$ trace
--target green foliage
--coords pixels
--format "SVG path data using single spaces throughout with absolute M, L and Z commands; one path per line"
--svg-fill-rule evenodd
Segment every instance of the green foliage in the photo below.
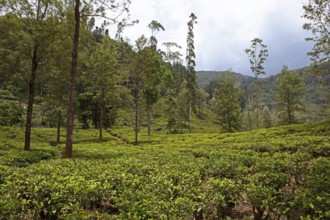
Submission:
M 214 105 L 216 109 L 215 109 L 220 119 L 220 123 L 223 129 L 228 132 L 231 132 L 239 130 L 241 125 L 240 122 L 240 112 L 239 99 L 241 95 L 239 88 L 237 88 L 235 79 L 233 75 L 228 74 L 222 79 L 218 81 L 218 87 L 215 91 Z
M 261 74 L 265 74 L 263 64 L 268 56 L 268 52 L 267 47 L 260 38 L 256 38 L 251 41 L 251 46 L 245 50 L 245 53 L 248 55 L 251 66 L 251 69 L 253 73 L 254 73 L 256 78 Z
M 9 100 L 17 100 L 17 97 L 14 95 L 13 94 L 10 90 L 2 89 L 0 89 L 0 99 Z
M 239 219 L 255 217 L 261 219 L 278 219 L 282 218 L 295 219 L 327 219 L 329 215 L 329 162 L 330 148 L 328 144 L 329 124 L 306 124 L 230 134 L 185 134 L 175 135 L 157 134 L 151 142 L 146 142 L 147 136 L 141 136 L 140 146 L 127 145 L 119 139 L 124 137 L 133 142 L 134 137 L 129 135 L 127 128 L 115 128 L 111 135 L 105 132 L 103 141 L 98 141 L 98 130 L 75 130 L 75 159 L 69 160 L 58 158 L 64 147 L 61 143 L 56 148 L 49 144 L 56 136 L 56 129 L 33 129 L 32 142 L 35 150 L 26 153 L 21 148 L 24 138 L 24 132 L 18 128 L 0 127 L 0 219 L 48 218 L 88 219 L 92 218 L 115 219 L 191 219 L 195 218 L 214 219 Z
M 208 201 L 205 207 L 205 219 L 223 219 L 227 217 L 232 215 L 233 209 L 238 202 L 242 199 L 240 194 L 241 188 L 240 184 L 230 179 L 209 179 L 206 184 L 206 200 Z
M 315 43 L 313 49 L 313 51 L 308 53 L 308 54 L 313 62 L 325 63 L 330 61 L 330 33 L 330 22 L 329 18 L 330 8 L 330 4 L 328 0 L 308 0 L 308 3 L 303 6 L 304 12 L 303 17 L 309 20 L 304 24 L 303 28 L 306 30 L 311 31 L 314 36 L 305 39 L 308 41 L 314 41 Z
M 250 48 L 245 49 L 245 53 L 248 55 L 251 66 L 251 69 L 255 76 L 255 81 L 252 83 L 255 84 L 256 90 L 254 94 L 253 95 L 253 99 L 252 99 L 255 104 L 256 116 L 256 128 L 259 128 L 259 123 L 260 99 L 260 90 L 261 84 L 259 80 L 258 81 L 258 76 L 261 74 L 265 74 L 263 64 L 268 56 L 268 54 L 267 45 L 263 44 L 263 40 L 259 39 L 260 38 L 256 38 L 251 41 L 251 45 Z M 249 127 L 251 131 L 252 125 L 250 115 L 249 102 L 248 85 L 245 85 L 246 96 L 246 100 L 247 104 L 246 108 L 248 112 L 249 120 Z
M 328 95 L 330 91 L 328 71 L 330 67 L 329 65 L 324 64 L 319 66 L 319 74 L 315 75 L 313 68 L 308 67 L 292 70 L 298 73 L 299 77 L 303 82 L 305 88 L 300 97 L 301 102 L 304 104 L 304 111 L 298 111 L 294 113 L 298 123 L 322 121 L 327 120 L 328 115 L 326 111 L 328 105 L 329 99 Z M 273 126 L 283 125 L 283 116 L 282 118 L 277 114 L 280 106 L 277 104 L 275 94 L 277 89 L 276 86 L 276 80 L 280 75 L 274 75 L 264 78 L 259 78 L 260 88 L 257 88 L 253 82 L 255 77 L 246 76 L 239 74 L 235 74 L 239 88 L 244 91 L 245 89 L 245 85 L 248 85 L 248 100 L 245 94 L 241 96 L 240 103 L 241 108 L 244 109 L 243 114 L 243 124 L 242 128 L 245 130 L 249 130 L 248 116 L 246 106 L 249 103 L 251 114 L 250 113 L 252 128 L 255 128 L 255 115 L 252 107 L 256 105 L 253 99 L 252 99 L 257 89 L 259 89 L 260 97 L 260 128 L 265 127 L 263 115 L 263 109 L 267 106 L 270 112 Z M 204 85 L 203 87 L 209 94 L 210 100 L 214 95 L 214 89 L 216 86 L 216 81 L 224 76 L 224 72 L 197 71 L 198 81 L 199 79 L 198 85 Z M 209 86 L 205 86 L 208 82 Z M 286 115 L 283 115 L 285 120 Z
M 151 45 L 156 46 L 157 46 L 157 40 L 155 36 L 156 33 L 161 30 L 164 31 L 165 29 L 162 25 L 162 24 L 155 20 L 152 20 L 148 26 L 148 27 L 151 31 L 152 32 L 151 34 L 150 41 Z
M 273 123 L 272 121 L 272 117 L 268 107 L 266 105 L 262 110 L 261 114 L 263 127 L 268 128 L 272 127 Z
M 303 109 L 303 105 L 300 98 L 304 88 L 303 82 L 299 76 L 297 72 L 292 71 L 288 70 L 288 66 L 284 66 L 281 72 L 276 80 L 276 84 L 277 88 L 276 95 L 277 101 L 284 110 L 283 111 L 285 114 L 285 121 L 287 124 L 291 124 L 295 122 L 294 115 L 294 111 L 298 111 Z
M 186 65 L 187 71 L 185 76 L 186 88 L 188 92 L 188 105 L 186 105 L 188 109 L 189 113 L 189 129 L 191 133 L 192 112 L 195 107 L 196 101 L 196 92 L 197 88 L 196 79 L 195 67 L 196 65 L 195 60 L 196 54 L 195 56 L 194 35 L 194 31 L 193 33 L 194 25 L 195 24 L 197 24 L 197 18 L 195 14 L 191 12 L 189 22 L 187 23 L 188 27 L 187 39 L 186 58 Z
M 24 109 L 23 108 L 20 104 L 12 102 L 4 102 L 0 104 L 0 126 L 5 126 L 22 125 L 23 121 L 24 121 L 23 117 L 24 113 Z

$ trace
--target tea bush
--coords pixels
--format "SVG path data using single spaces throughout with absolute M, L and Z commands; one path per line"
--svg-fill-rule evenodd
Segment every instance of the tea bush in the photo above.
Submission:
M 312 124 L 288 126 L 230 134 L 169 134 L 159 133 L 148 143 L 146 135 L 141 135 L 142 142 L 137 147 L 126 143 L 111 135 L 116 134 L 131 141 L 134 137 L 123 127 L 104 134 L 104 141 L 98 141 L 98 130 L 75 130 L 74 158 L 70 160 L 60 158 L 65 144 L 51 146 L 57 134 L 55 129 L 33 128 L 31 152 L 22 151 L 24 132 L 18 128 L 0 127 L 0 219 L 241 219 L 245 218 L 264 219 L 329 219 L 330 195 L 329 127 L 326 123 Z

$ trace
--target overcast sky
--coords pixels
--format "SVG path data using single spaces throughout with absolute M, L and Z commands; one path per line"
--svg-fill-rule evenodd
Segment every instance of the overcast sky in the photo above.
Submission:
M 299 68 L 309 65 L 310 61 L 306 53 L 311 50 L 312 45 L 303 39 L 311 34 L 302 29 L 304 21 L 301 17 L 303 13 L 302 5 L 308 0 L 132 0 L 132 4 L 130 8 L 131 18 L 140 20 L 138 24 L 125 30 L 123 35 L 129 38 L 133 42 L 144 33 L 148 38 L 151 34 L 147 26 L 152 20 L 156 20 L 162 24 L 165 28 L 165 32 L 159 32 L 156 36 L 159 43 L 171 41 L 177 43 L 183 47 L 182 52 L 185 58 L 185 51 L 187 31 L 187 22 L 192 11 L 197 17 L 198 24 L 195 25 L 194 32 L 195 36 L 196 70 L 210 70 L 219 71 L 231 69 L 236 72 L 251 75 L 250 66 L 248 58 L 243 50 L 250 46 L 250 41 L 256 37 L 261 38 L 268 47 L 269 55 L 264 65 L 267 75 L 279 73 L 283 65 L 287 65 L 291 69 Z

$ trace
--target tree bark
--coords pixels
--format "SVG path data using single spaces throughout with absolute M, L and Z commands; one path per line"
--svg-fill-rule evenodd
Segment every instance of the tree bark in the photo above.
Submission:
M 103 125 L 102 127 L 103 121 L 103 110 L 101 106 L 100 112 L 99 125 L 99 138 L 101 142 L 103 137 L 102 133 Z
M 148 127 L 148 141 L 150 141 L 151 131 L 151 105 L 147 105 L 147 113 Z
M 178 131 L 179 129 L 179 133 L 182 133 L 182 114 L 180 98 L 180 94 L 178 93 L 177 105 L 178 107 L 176 108 L 178 108 L 179 126 Z
M 134 99 L 136 99 L 135 102 L 135 143 L 133 144 L 138 145 L 138 100 L 138 95 L 136 95 L 137 97 Z
M 61 110 L 58 111 L 58 115 L 57 130 L 57 144 L 61 143 L 60 142 L 60 132 L 62 117 Z
M 192 128 L 191 129 L 192 120 L 192 95 L 190 91 L 190 95 L 188 96 L 190 96 L 189 101 L 189 131 L 191 134 Z
M 252 130 L 251 119 L 249 105 L 249 99 L 248 95 L 247 86 L 245 86 L 246 99 L 246 103 L 248 114 L 249 128 L 250 132 Z
M 256 126 L 258 130 L 259 126 L 259 100 L 260 96 L 259 85 L 257 85 L 256 98 L 256 109 L 257 107 L 256 111 L 257 109 L 256 116 Z
M 75 13 L 74 17 L 75 21 L 75 26 L 73 42 L 72 55 L 71 70 L 71 74 L 69 86 L 68 111 L 67 109 L 67 125 L 66 142 L 66 146 L 65 157 L 68 158 L 72 158 L 73 138 L 73 122 L 74 106 L 75 86 L 77 73 L 78 57 L 79 34 L 80 28 L 80 11 L 79 13 L 80 0 L 75 0 Z
M 29 86 L 28 95 L 29 96 L 27 109 L 26 122 L 25 137 L 25 141 L 24 150 L 29 151 L 30 149 L 31 135 L 32 117 L 34 98 L 35 82 L 37 66 L 38 65 L 37 56 L 38 45 L 36 44 L 35 43 L 33 50 L 32 59 L 31 57 L 32 64 L 31 73 L 31 77 L 29 82 Z
M 103 135 L 102 137 L 103 121 L 103 115 L 104 111 L 103 113 L 104 105 L 104 91 L 102 90 L 100 107 L 100 111 L 99 126 L 99 138 L 102 142 Z

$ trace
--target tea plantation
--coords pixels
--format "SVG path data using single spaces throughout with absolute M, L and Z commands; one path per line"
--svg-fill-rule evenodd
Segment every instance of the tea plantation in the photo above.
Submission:
M 111 130 L 112 135 L 106 133 L 103 141 L 98 141 L 98 130 L 75 130 L 74 159 L 61 159 L 64 143 L 55 145 L 56 129 L 33 128 L 31 152 L 23 151 L 24 132 L 21 128 L 0 127 L 0 219 L 330 219 L 330 125 L 322 123 L 282 127 L 230 134 L 183 134 L 177 135 L 155 134 L 149 143 L 144 135 L 139 146 L 135 146 L 126 142 L 133 142 L 132 132 L 121 128 Z

